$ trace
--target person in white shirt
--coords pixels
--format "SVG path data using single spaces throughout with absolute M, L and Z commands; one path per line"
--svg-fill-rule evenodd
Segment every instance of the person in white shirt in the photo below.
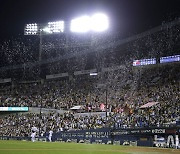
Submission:
M 31 141 L 34 142 L 35 142 L 35 140 L 36 132 L 33 131 L 31 135 Z
M 52 137 L 53 131 L 51 129 L 49 132 L 49 137 L 48 138 L 51 143 L 52 141 Z
M 38 131 L 37 127 L 33 126 L 31 130 L 32 130 L 31 137 L 31 141 L 34 142 L 35 142 L 36 132 Z
M 179 147 L 179 138 L 177 134 L 175 137 L 175 148 L 178 149 Z

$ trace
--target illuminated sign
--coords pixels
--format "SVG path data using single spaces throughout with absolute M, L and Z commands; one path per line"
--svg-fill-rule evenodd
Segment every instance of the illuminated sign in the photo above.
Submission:
M 29 108 L 27 107 L 0 107 L 0 111 L 29 111 Z
M 160 59 L 160 63 L 164 63 L 175 62 L 180 61 L 180 55 L 176 55 L 172 56 L 162 57 Z
M 133 66 L 140 66 L 147 65 L 156 64 L 156 58 L 150 58 L 152 59 L 148 59 L 134 60 L 133 62 Z

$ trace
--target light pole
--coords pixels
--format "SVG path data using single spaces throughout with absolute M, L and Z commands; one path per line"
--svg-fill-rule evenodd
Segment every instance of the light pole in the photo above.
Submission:
M 41 63 L 42 57 L 42 30 L 40 30 L 39 39 L 39 63 Z

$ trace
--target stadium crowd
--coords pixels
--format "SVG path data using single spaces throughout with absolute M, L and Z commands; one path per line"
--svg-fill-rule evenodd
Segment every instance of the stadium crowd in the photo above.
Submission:
M 156 74 L 156 67 L 147 69 L 152 71 L 151 75 L 144 77 L 148 70 L 144 70 L 139 77 L 140 85 L 134 89 L 134 80 L 127 80 L 126 86 L 116 79 L 117 75 L 117 71 L 110 75 L 112 77 L 104 79 L 109 84 L 107 89 L 103 87 L 95 87 L 93 82 L 89 77 L 85 77 L 80 80 L 70 81 L 65 80 L 63 81 L 48 81 L 41 84 L 36 83 L 26 84 L 18 84 L 13 90 L 7 89 L 1 93 L 0 102 L 2 106 L 20 106 L 39 107 L 55 109 L 68 110 L 65 114 L 61 115 L 57 113 L 46 114 L 44 113 L 40 115 L 36 113 L 31 113 L 19 115 L 10 115 L 1 119 L 0 124 L 0 134 L 5 135 L 28 136 L 31 130 L 30 128 L 34 126 L 42 128 L 41 132 L 45 132 L 49 129 L 53 129 L 54 132 L 62 131 L 77 130 L 107 127 L 124 128 L 147 127 L 155 127 L 175 125 L 180 121 L 180 109 L 178 104 L 180 103 L 180 92 L 179 79 L 175 77 L 178 75 L 177 69 L 179 65 L 177 63 L 177 68 L 173 66 L 172 74 L 174 75 L 166 77 L 166 74 L 162 68 L 162 72 L 158 68 L 158 80 Z M 80 104 L 83 108 L 80 112 L 90 112 L 88 113 L 106 111 L 106 89 L 107 91 L 107 108 L 108 116 L 93 115 L 83 116 L 84 115 L 75 116 L 74 111 L 69 109 L 72 107 Z M 149 102 L 157 102 L 159 103 L 149 108 L 139 108 Z M 96 84 L 97 86 L 99 80 L 93 79 Z M 174 80 L 168 78 L 173 76 Z M 152 82 L 147 83 L 150 78 Z M 165 80 L 168 83 L 164 83 Z

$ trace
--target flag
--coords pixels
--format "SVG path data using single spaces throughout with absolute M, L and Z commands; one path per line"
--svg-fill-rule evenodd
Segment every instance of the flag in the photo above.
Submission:
M 102 102 L 100 105 L 100 109 L 101 111 L 105 111 L 105 106 Z

